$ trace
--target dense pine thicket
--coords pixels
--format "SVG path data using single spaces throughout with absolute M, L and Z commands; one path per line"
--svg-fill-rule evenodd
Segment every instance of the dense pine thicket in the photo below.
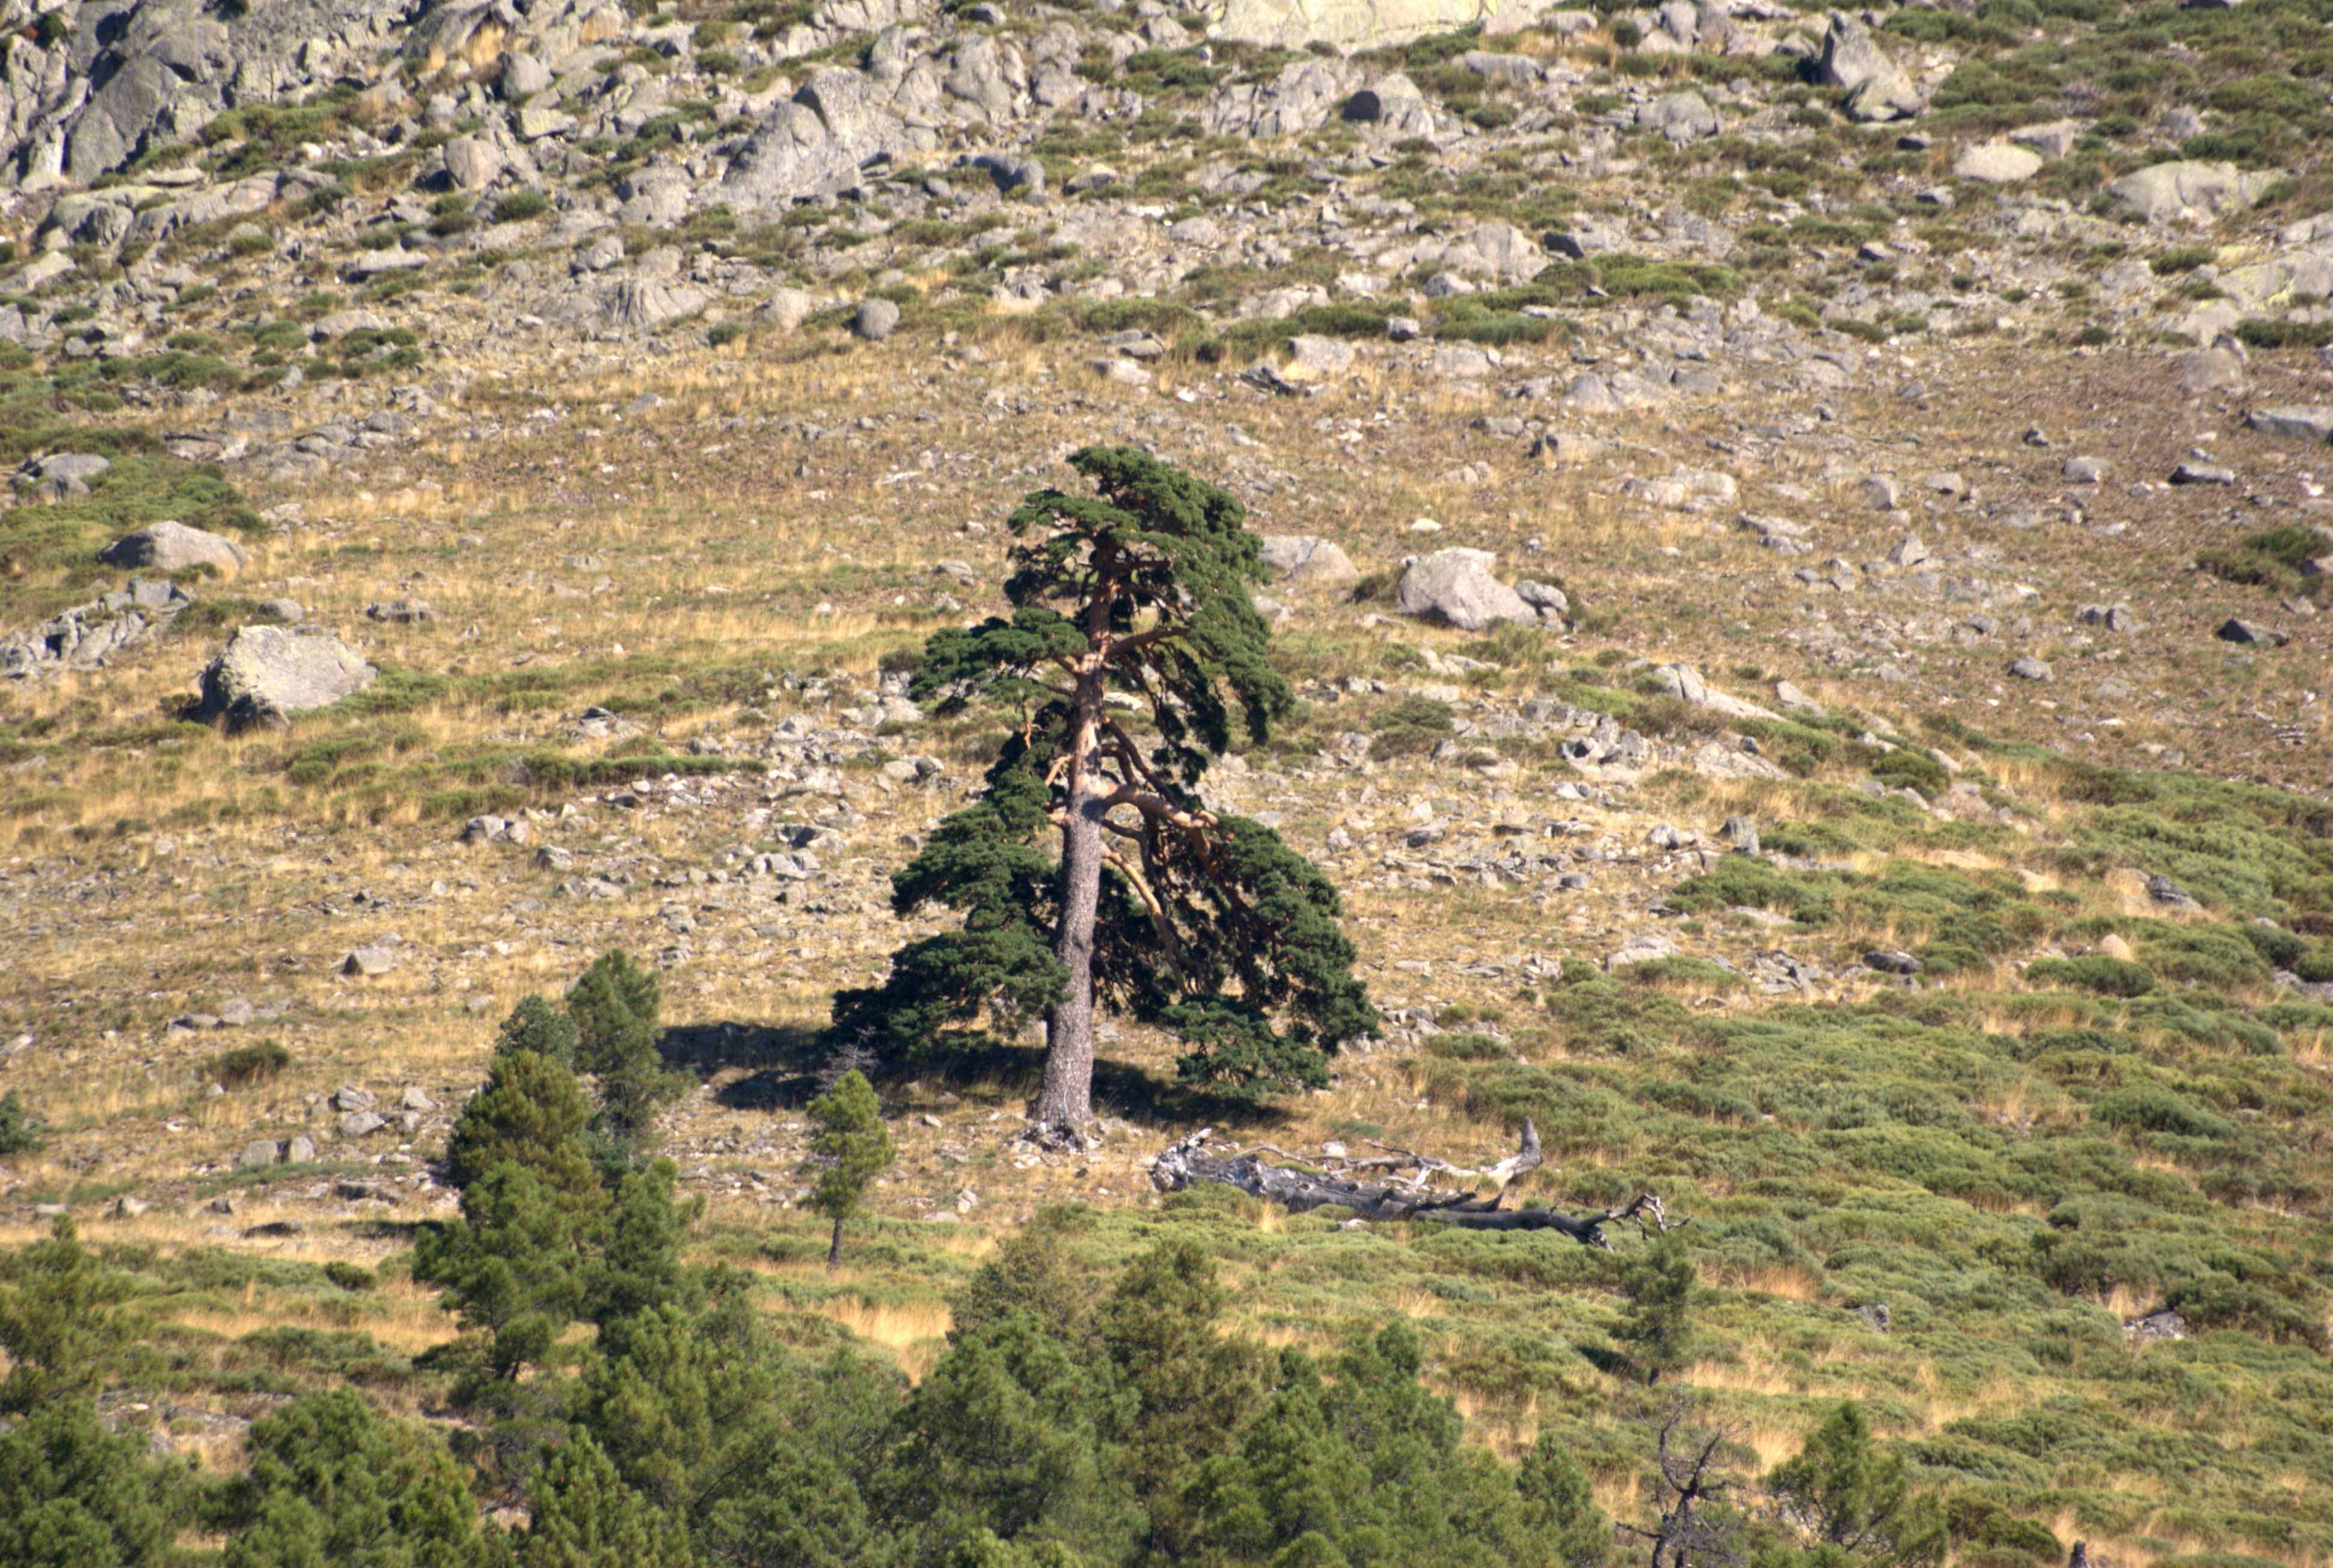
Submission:
M 411 1265 L 459 1318 L 461 1336 L 432 1355 L 457 1423 L 427 1423 L 387 1416 L 360 1390 L 369 1369 L 346 1364 L 349 1384 L 293 1398 L 252 1426 L 242 1470 L 206 1475 L 96 1402 L 101 1390 L 153 1374 L 122 1265 L 83 1246 L 72 1222 L 5 1261 L 0 1336 L 10 1367 L 0 1394 L 0 1562 L 49 1568 L 219 1561 L 235 1568 L 349 1563 L 390 1568 L 671 1568 L 718 1563 L 1002 1568 L 1178 1563 L 1317 1568 L 1423 1563 L 1586 1568 L 1623 1554 L 1579 1458 L 1551 1434 L 1513 1467 L 1469 1444 L 1454 1404 L 1426 1388 L 1421 1336 L 1395 1322 L 1324 1360 L 1225 1332 L 1226 1293 L 1206 1252 L 1186 1238 L 1157 1243 L 1109 1281 L 1091 1278 L 1064 1243 L 1081 1217 L 1053 1210 L 1001 1247 L 962 1293 L 946 1352 L 918 1385 L 843 1350 L 811 1355 L 789 1347 L 749 1302 L 749 1276 L 682 1255 L 698 1206 L 676 1199 L 671 1162 L 636 1153 L 619 1169 L 607 1131 L 627 1060 L 603 1045 L 607 998 L 628 990 L 630 1024 L 653 1029 L 657 995 L 619 954 L 608 957 L 562 1011 L 529 997 L 504 1024 L 490 1083 L 471 1101 L 452 1140 L 462 1216 L 422 1233 Z M 1698 1457 L 1648 1477 L 1656 1526 L 1642 1543 L 1673 1560 L 1933 1562 L 1945 1542 L 1944 1517 L 1848 1405 L 1763 1491 L 1745 1487 L 1744 1453 L 1722 1428 L 1677 1439 Z M 1695 1286 L 1691 1262 L 1667 1248 L 1642 1261 L 1638 1306 L 1624 1332 L 1648 1381 L 1676 1363 Z M 821 1122 L 842 1138 L 812 1157 L 854 1193 L 889 1151 L 867 1143 L 872 1087 L 851 1071 L 821 1099 Z M 1651 1411 L 1666 1443 L 1690 1422 L 1688 1405 Z M 525 1522 L 507 1530 L 490 1520 L 488 1504 L 523 1504 Z M 597 1107 L 570 1063 L 601 1061 Z

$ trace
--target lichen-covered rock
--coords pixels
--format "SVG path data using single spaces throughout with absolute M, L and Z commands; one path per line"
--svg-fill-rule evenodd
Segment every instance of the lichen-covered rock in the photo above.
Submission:
M 273 626 L 245 626 L 237 630 L 224 650 L 202 673 L 199 715 L 207 719 L 223 719 L 230 730 L 287 726 L 293 714 L 325 707 L 370 685 L 378 672 L 356 651 L 329 634 L 308 634 Z
M 1364 80 L 1359 69 L 1342 61 L 1308 57 L 1287 65 L 1271 82 L 1228 85 L 1217 91 L 1202 111 L 1201 125 L 1211 135 L 1274 138 L 1301 135 L 1321 129 L 1353 97 Z
M 1490 572 L 1497 557 L 1489 552 L 1469 549 L 1447 549 L 1419 559 L 1407 567 L 1397 588 L 1396 607 L 1400 613 L 1439 621 L 1462 630 L 1478 631 L 1499 620 L 1539 625 L 1539 612 Z
M 1267 536 L 1261 549 L 1261 559 L 1277 583 L 1288 586 L 1336 587 L 1359 582 L 1360 574 L 1344 550 L 1329 540 L 1301 535 Z
M 2250 206 L 2276 177 L 2273 171 L 2240 172 L 2233 164 L 2183 160 L 2152 165 L 2108 183 L 2107 195 L 2129 213 L 2153 223 L 2168 223 L 2184 216 L 2211 217 Z
M 173 572 L 208 567 L 226 576 L 235 576 L 249 560 L 243 547 L 225 536 L 166 520 L 121 537 L 101 553 L 101 560 L 123 568 Z

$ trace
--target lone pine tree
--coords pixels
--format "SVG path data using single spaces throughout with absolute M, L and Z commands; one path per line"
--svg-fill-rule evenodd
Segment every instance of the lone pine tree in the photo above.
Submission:
M 988 1014 L 1005 1027 L 1043 1015 L 1049 1044 L 1037 1119 L 1054 1127 L 1090 1121 L 1097 1010 L 1165 1026 L 1184 1042 L 1183 1081 L 1245 1095 L 1325 1084 L 1327 1057 L 1380 1022 L 1356 976 L 1334 886 L 1264 824 L 1207 808 L 1199 785 L 1239 731 L 1261 743 L 1293 697 L 1269 660 L 1269 632 L 1249 596 L 1264 577 L 1242 505 L 1231 495 L 1134 449 L 1089 447 L 1068 460 L 1096 485 L 1093 495 L 1040 490 L 1012 514 L 1011 615 L 931 637 L 912 693 L 948 712 L 987 700 L 1014 714 L 978 800 L 946 820 L 894 881 L 893 909 L 904 917 L 929 900 L 962 912 L 962 928 L 902 947 L 883 986 L 838 994 L 833 1015 L 839 1035 L 908 1054 Z
M 817 1172 L 810 1207 L 832 1220 L 832 1236 L 827 1264 L 830 1274 L 838 1269 L 846 1221 L 859 1211 L 867 1184 L 896 1162 L 897 1151 L 881 1120 L 878 1100 L 866 1076 L 855 1070 L 845 1073 L 827 1093 L 811 1102 L 807 1111 L 818 1128 L 810 1146 L 810 1165 Z

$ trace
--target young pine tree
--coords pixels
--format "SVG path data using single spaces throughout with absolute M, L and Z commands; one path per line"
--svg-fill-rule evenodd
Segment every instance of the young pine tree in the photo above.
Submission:
M 461 1217 L 441 1227 L 424 1227 L 416 1238 L 413 1277 L 442 1286 L 441 1305 L 460 1317 L 471 1353 L 467 1380 L 514 1380 L 529 1367 L 540 1368 L 550 1359 L 552 1347 L 582 1305 L 586 1257 L 574 1215 L 529 1169 L 505 1159 L 463 1190 Z
M 1532 1450 L 1522 1459 L 1517 1478 L 1525 1526 L 1551 1561 L 1563 1568 L 1594 1568 L 1610 1557 L 1616 1541 L 1613 1523 L 1596 1502 L 1589 1477 L 1576 1457 L 1550 1432 L 1542 1432 Z
M 997 1247 L 952 1304 L 952 1335 L 962 1334 L 1016 1310 L 1034 1314 L 1063 1344 L 1085 1347 L 1093 1313 L 1092 1284 L 1077 1271 L 1063 1240 L 1064 1210 L 1041 1210 L 1032 1222 Z
M 1811 1434 L 1800 1454 L 1777 1469 L 1767 1483 L 1782 1505 L 1784 1517 L 1799 1525 L 1812 1550 L 1909 1568 L 1921 1568 L 1940 1562 L 1949 1544 L 1942 1518 L 1931 1501 L 1913 1493 L 1905 1459 L 1880 1452 L 1872 1437 L 1867 1418 L 1860 1404 L 1846 1400 Z
M 1035 492 L 1006 520 L 1019 543 L 1004 588 L 1013 617 L 939 632 L 928 641 L 913 694 L 946 710 L 982 697 L 1016 713 L 980 799 L 943 823 L 894 881 L 893 908 L 903 917 L 930 899 L 961 912 L 963 928 L 901 948 L 882 986 L 838 994 L 833 1016 L 839 1036 L 880 1040 L 887 1055 L 907 1054 L 987 1013 L 1008 1024 L 1044 1015 L 1049 1046 L 1036 1117 L 1051 1127 L 1090 1121 L 1097 1011 L 1124 1014 L 1172 1029 L 1183 1040 L 1182 1077 L 1233 1092 L 1259 1093 L 1325 1083 L 1327 1055 L 1377 1028 L 1330 881 L 1263 823 L 1209 810 L 1198 793 L 1206 772 L 1242 732 L 1260 743 L 1293 698 L 1269 660 L 1269 634 L 1250 597 L 1264 573 L 1237 500 L 1135 449 L 1089 447 L 1069 458 L 1098 493 Z
M 1630 1363 L 1649 1387 L 1664 1374 L 1679 1369 L 1692 1361 L 1695 1342 L 1689 1314 L 1697 1282 L 1697 1268 L 1676 1236 L 1666 1236 L 1632 1260 L 1622 1272 L 1621 1286 L 1631 1299 L 1614 1336 L 1627 1346 Z
M 0 1158 L 38 1152 L 45 1144 L 42 1124 L 17 1092 L 13 1090 L 0 1096 Z
M 0 1381 L 0 1416 L 34 1412 L 59 1400 L 93 1393 L 129 1350 L 129 1334 L 113 1306 L 126 1296 L 125 1282 L 79 1244 L 77 1228 L 69 1216 L 55 1219 L 51 1238 L 0 1258 L 0 1352 L 5 1352 L 9 1371 Z
M 531 1488 L 531 1520 L 515 1545 L 516 1568 L 692 1568 L 685 1533 L 672 1517 L 653 1506 L 623 1483 L 613 1464 L 587 1433 L 578 1433 L 549 1460 Z
M 607 1200 L 585 1137 L 592 1110 L 572 1072 L 553 1057 L 523 1047 L 494 1057 L 487 1083 L 466 1102 L 447 1143 L 447 1162 L 453 1184 L 466 1191 L 500 1165 L 512 1164 L 533 1173 L 561 1206 L 578 1217 L 599 1212 Z
M 625 1167 L 655 1146 L 655 1119 L 660 1108 L 684 1090 L 687 1080 L 664 1069 L 658 1045 L 661 988 L 656 975 L 635 965 L 620 948 L 601 955 L 581 976 L 568 997 L 568 1012 L 576 1034 L 574 1053 L 577 1069 L 596 1077 L 600 1103 L 592 1129 L 603 1141 L 601 1159 L 616 1169 Z
M 433 1432 L 379 1415 L 353 1390 L 341 1389 L 300 1399 L 256 1422 L 251 1429 L 252 1462 L 248 1473 L 229 1485 L 207 1524 L 228 1536 L 226 1568 L 310 1568 L 316 1564 L 362 1563 L 368 1568 L 485 1568 L 494 1556 L 465 1472 Z
M 1207 1459 L 1236 1444 L 1240 1427 L 1264 1397 L 1264 1352 L 1253 1342 L 1222 1335 L 1220 1323 L 1227 1298 L 1213 1261 L 1193 1243 L 1166 1242 L 1136 1258 L 1096 1313 L 1100 1343 L 1118 1373 L 1120 1385 L 1136 1394 L 1140 1403 L 1123 1444 L 1126 1472 L 1150 1518 L 1153 1544 L 1172 1554 L 1190 1545 L 1196 1523 L 1181 1505 L 1181 1496 Z
M 540 995 L 523 996 L 500 1027 L 494 1053 L 497 1060 L 523 1050 L 531 1051 L 571 1072 L 575 1070 L 579 1033 L 573 1016 L 557 1009 Z
M 152 1457 L 147 1435 L 132 1426 L 118 1433 L 106 1430 L 91 1400 L 75 1398 L 51 1400 L 0 1434 L 0 1561 L 15 1568 L 147 1568 L 177 1562 L 176 1538 L 190 1515 L 193 1493 L 185 1462 Z
M 838 1269 L 846 1220 L 858 1212 L 867 1184 L 896 1161 L 896 1150 L 881 1119 L 878 1100 L 864 1074 L 855 1070 L 845 1073 L 827 1093 L 811 1101 L 808 1109 L 819 1130 L 810 1144 L 810 1168 L 817 1173 L 811 1201 L 813 1210 L 832 1219 L 833 1227 L 828 1264 L 830 1273 Z

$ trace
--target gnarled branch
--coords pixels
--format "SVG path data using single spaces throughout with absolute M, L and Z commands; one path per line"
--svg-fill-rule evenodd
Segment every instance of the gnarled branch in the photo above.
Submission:
M 1205 1147 L 1214 1129 L 1203 1129 L 1164 1150 L 1152 1162 L 1152 1185 L 1166 1193 L 1205 1183 L 1224 1185 L 1297 1211 L 1332 1206 L 1351 1208 L 1359 1221 L 1427 1220 L 1469 1228 L 1503 1231 L 1555 1230 L 1584 1245 L 1610 1248 L 1603 1227 L 1624 1220 L 1665 1233 L 1687 1222 L 1669 1219 L 1658 1195 L 1642 1192 L 1625 1205 L 1593 1214 L 1570 1215 L 1551 1209 L 1504 1209 L 1499 1206 L 1512 1181 L 1544 1162 L 1536 1126 L 1525 1121 L 1517 1153 L 1483 1169 L 1468 1169 L 1388 1146 L 1389 1157 L 1371 1157 L 1359 1161 L 1324 1160 L 1319 1169 L 1266 1163 L 1257 1156 L 1266 1151 L 1291 1159 L 1285 1152 L 1267 1145 L 1237 1153 L 1210 1154 Z M 1351 1178 L 1344 1170 L 1414 1167 L 1417 1175 L 1405 1182 L 1372 1182 Z M 1423 1184 L 1428 1171 L 1482 1182 L 1492 1191 L 1434 1189 Z

